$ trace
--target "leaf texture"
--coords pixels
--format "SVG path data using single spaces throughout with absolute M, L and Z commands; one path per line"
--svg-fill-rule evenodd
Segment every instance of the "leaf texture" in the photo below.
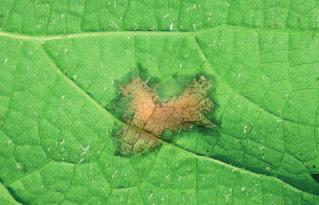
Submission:
M 319 204 L 319 184 L 314 178 L 319 172 L 319 140 L 318 136 L 319 116 L 319 67 L 318 4 L 314 1 L 246 1 L 240 0 L 194 1 L 190 0 L 178 1 L 121 1 L 42 1 L 0 0 L 0 202 L 8 204 L 205 204 Z M 126 157 L 115 155 L 117 145 L 114 141 L 114 132 L 126 124 L 113 110 L 114 100 L 119 94 L 117 83 L 128 76 L 139 74 L 141 68 L 150 79 L 156 79 L 153 84 L 159 94 L 170 90 L 174 96 L 181 85 L 180 76 L 194 76 L 203 72 L 213 78 L 213 91 L 208 95 L 216 105 L 212 117 L 216 127 L 212 132 L 199 129 L 176 133 L 171 141 L 165 141 L 158 150 L 146 154 Z

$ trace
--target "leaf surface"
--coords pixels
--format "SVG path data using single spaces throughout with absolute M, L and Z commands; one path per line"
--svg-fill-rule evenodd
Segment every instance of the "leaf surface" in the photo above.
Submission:
M 0 200 L 14 204 L 230 204 L 319 204 L 319 184 L 316 179 L 319 169 L 318 107 L 319 103 L 318 58 L 319 41 L 316 4 L 294 1 L 289 2 L 243 1 L 134 1 L 39 1 L 1 0 L 0 12 L 0 180 Z M 212 118 L 217 127 L 212 130 L 195 129 L 179 132 L 169 141 L 164 141 L 159 149 L 144 155 L 135 155 L 127 157 L 115 155 L 117 145 L 114 141 L 114 133 L 126 123 L 114 112 L 115 100 L 119 93 L 118 84 L 127 76 L 140 74 L 141 67 L 150 79 L 158 92 L 175 96 L 182 84 L 179 76 L 194 76 L 202 72 L 212 77 L 214 90 L 209 94 L 216 106 Z

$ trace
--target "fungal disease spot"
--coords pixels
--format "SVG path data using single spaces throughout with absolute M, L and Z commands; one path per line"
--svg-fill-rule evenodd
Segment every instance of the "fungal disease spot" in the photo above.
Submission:
M 146 151 L 154 149 L 160 145 L 163 140 L 162 137 L 164 131 L 177 131 L 177 130 L 190 128 L 195 125 L 209 128 L 215 125 L 204 116 L 213 109 L 213 103 L 207 95 L 211 83 L 203 75 L 197 79 L 193 80 L 189 85 L 185 87 L 182 93 L 178 96 L 164 102 L 160 102 L 155 90 L 150 88 L 146 84 L 146 82 L 139 78 L 136 78 L 127 84 L 121 87 L 122 95 L 130 99 L 126 109 L 126 113 L 132 113 L 129 116 L 125 115 L 123 117 L 127 125 L 121 128 L 120 132 L 115 136 L 119 142 L 119 152 L 123 155 L 130 155 L 134 153 L 145 153 Z

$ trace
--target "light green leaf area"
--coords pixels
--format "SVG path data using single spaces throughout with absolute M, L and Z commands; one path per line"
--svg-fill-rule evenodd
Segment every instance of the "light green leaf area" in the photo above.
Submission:
M 121 1 L 50 1 L 0 0 L 0 204 L 63 204 L 67 205 L 86 204 L 262 204 L 319 204 L 319 79 L 319 21 L 318 4 L 314 1 L 249 1 L 237 0 L 195 1 L 191 0 L 177 1 Z M 115 154 L 118 147 L 113 134 L 125 124 L 114 110 L 118 105 L 116 100 L 120 93 L 119 85 L 133 76 L 141 75 L 163 96 L 176 96 L 184 86 L 181 80 L 186 76 L 191 78 L 199 74 L 204 74 L 212 80 L 211 98 L 216 105 L 209 117 L 217 126 L 213 129 L 195 128 L 174 133 L 172 139 L 163 142 L 160 148 L 143 155 L 121 156 Z
M 1 204 L 12 205 L 17 205 L 21 204 L 16 201 L 15 200 L 10 194 L 6 188 L 6 187 L 1 184 L 0 185 L 0 202 Z

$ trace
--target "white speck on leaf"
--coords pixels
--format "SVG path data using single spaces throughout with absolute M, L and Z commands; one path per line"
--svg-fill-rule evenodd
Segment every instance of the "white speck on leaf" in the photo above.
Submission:
M 22 167 L 20 163 L 16 163 L 16 168 L 20 170 Z
M 169 29 L 172 31 L 174 27 L 174 25 L 175 24 L 171 23 Z
M 193 26 L 193 30 L 196 31 L 197 29 L 196 28 L 196 24 L 191 25 Z
M 81 156 L 85 155 L 90 148 L 90 145 L 85 146 L 85 148 L 82 144 L 80 147 L 82 151 L 81 155 L 83 155 Z
M 249 125 L 244 125 L 243 130 L 244 134 L 248 134 L 247 133 L 249 129 Z
M 153 196 L 153 193 L 151 193 L 148 197 L 149 201 Z
M 112 178 L 115 178 L 118 172 L 116 171 L 112 174 Z

